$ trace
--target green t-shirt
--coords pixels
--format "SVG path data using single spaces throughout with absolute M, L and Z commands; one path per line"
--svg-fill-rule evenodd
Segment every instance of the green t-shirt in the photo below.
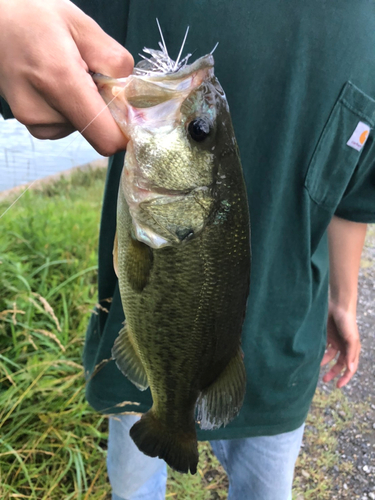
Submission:
M 185 52 L 195 52 L 195 57 L 207 54 L 219 40 L 215 56 L 215 72 L 227 95 L 241 156 L 247 187 L 252 226 L 252 266 L 251 285 L 242 343 L 248 379 L 245 401 L 239 416 L 223 430 L 199 432 L 199 439 L 232 438 L 275 434 L 292 430 L 303 424 L 317 384 L 320 363 L 325 347 L 329 264 L 328 259 L 326 229 L 333 214 L 353 221 L 375 222 L 375 177 L 373 131 L 363 146 L 363 132 L 375 126 L 375 4 L 366 0 L 349 0 L 343 2 L 288 0 L 188 0 L 184 1 L 144 0 L 101 2 L 75 2 L 96 18 L 106 31 L 126 46 L 136 59 L 144 46 L 157 48 L 159 37 L 154 18 L 159 18 L 171 56 L 177 55 L 186 27 L 191 25 Z M 150 391 L 140 392 L 121 373 L 113 361 L 100 365 L 101 361 L 111 357 L 111 349 L 124 319 L 117 283 L 112 264 L 112 251 L 116 220 L 116 202 L 123 157 L 121 153 L 110 160 L 104 200 L 99 253 L 99 301 L 102 307 L 92 317 L 87 334 L 84 357 L 87 380 L 87 398 L 94 408 L 107 414 L 129 411 L 145 412 L 151 405 Z

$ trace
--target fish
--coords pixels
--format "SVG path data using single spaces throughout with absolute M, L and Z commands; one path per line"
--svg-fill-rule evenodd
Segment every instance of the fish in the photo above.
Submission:
M 212 52 L 189 64 L 190 54 L 180 61 L 180 55 L 175 61 L 170 58 L 162 35 L 161 50 L 143 49 L 147 54 L 128 78 L 116 79 L 98 74 L 92 75 L 99 91 L 128 142 L 118 195 L 117 226 L 113 255 L 125 317 L 125 322 L 113 346 L 112 355 L 122 373 L 141 391 L 150 388 L 153 405 L 130 430 L 130 435 L 137 447 L 146 455 L 163 459 L 172 468 L 183 473 L 196 473 L 198 462 L 196 423 L 203 429 L 216 429 L 229 423 L 241 410 L 246 386 L 246 375 L 241 346 L 241 334 L 249 291 L 251 255 L 250 246 L 250 220 L 246 190 L 239 153 L 226 96 L 214 73 L 214 60 Z

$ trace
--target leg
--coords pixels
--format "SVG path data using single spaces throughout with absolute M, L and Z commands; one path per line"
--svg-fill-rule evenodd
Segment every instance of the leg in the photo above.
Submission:
M 113 492 L 112 496 L 112 500 L 165 500 L 165 495 L 167 472 L 165 462 L 157 458 L 152 458 L 147 456 L 140 452 L 129 436 L 129 431 L 132 426 L 140 417 L 132 415 L 120 415 L 109 419 L 109 431 L 107 465 L 109 477 Z
M 215 454 L 227 472 L 230 484 L 229 489 L 228 500 L 291 500 L 291 496 L 294 468 L 301 445 L 304 425 L 294 431 L 273 436 L 266 436 L 241 439 L 212 441 L 211 445 Z

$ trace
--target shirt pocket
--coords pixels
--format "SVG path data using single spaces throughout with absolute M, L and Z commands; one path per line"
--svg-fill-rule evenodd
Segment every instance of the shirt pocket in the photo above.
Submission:
M 305 186 L 312 200 L 329 210 L 334 210 L 340 201 L 359 161 L 364 147 L 358 146 L 359 151 L 353 147 L 347 144 L 352 137 L 360 121 L 370 128 L 374 128 L 375 118 L 375 101 L 356 87 L 351 82 L 347 82 L 344 87 L 334 107 L 324 128 L 310 162 L 305 180 Z

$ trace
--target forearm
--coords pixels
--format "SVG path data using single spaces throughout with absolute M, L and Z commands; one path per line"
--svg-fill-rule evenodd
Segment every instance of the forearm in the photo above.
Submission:
M 330 301 L 332 305 L 346 312 L 356 313 L 358 283 L 358 276 L 360 265 L 361 255 L 365 239 L 367 225 L 342 219 L 334 216 L 328 228 L 330 267 Z

